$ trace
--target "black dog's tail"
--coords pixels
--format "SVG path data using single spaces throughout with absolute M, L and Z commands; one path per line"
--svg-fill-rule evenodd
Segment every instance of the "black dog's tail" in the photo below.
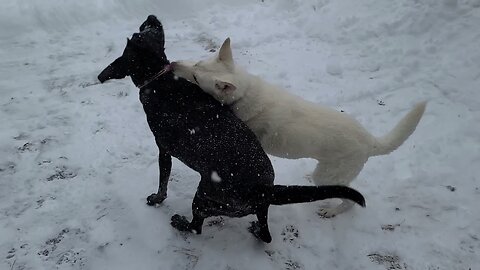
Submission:
M 310 202 L 332 198 L 348 199 L 364 207 L 365 207 L 365 200 L 362 194 L 354 189 L 344 186 L 335 185 L 327 186 L 293 186 L 273 185 L 273 191 L 270 198 L 270 204 L 275 205 L 302 203 Z

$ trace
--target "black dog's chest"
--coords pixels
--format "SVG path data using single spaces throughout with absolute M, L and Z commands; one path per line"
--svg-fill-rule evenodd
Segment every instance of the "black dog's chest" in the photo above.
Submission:
M 172 106 L 173 101 L 171 95 L 161 95 L 159 91 L 162 91 L 150 88 L 141 88 L 139 95 L 139 99 L 143 106 L 145 111 L 147 114 L 164 111 L 165 112 L 170 110 Z
M 140 102 L 141 102 L 143 106 L 147 106 L 148 107 L 150 102 L 152 101 L 152 96 L 153 98 L 156 93 L 156 90 L 150 89 L 141 89 L 140 92 L 139 96 Z
M 194 103 L 186 104 L 185 98 L 170 94 L 161 92 L 161 90 L 143 89 L 140 92 L 140 100 L 144 108 L 149 126 L 156 139 L 158 145 L 165 149 L 169 149 L 172 154 L 178 149 L 188 149 L 191 151 L 200 148 L 201 144 L 211 136 L 212 130 L 208 131 L 210 129 L 214 129 L 210 120 L 212 116 L 206 117 L 207 112 Z

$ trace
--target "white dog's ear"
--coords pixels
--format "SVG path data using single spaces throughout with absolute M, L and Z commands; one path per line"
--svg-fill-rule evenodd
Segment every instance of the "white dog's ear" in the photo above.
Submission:
M 230 43 L 230 38 L 227 38 L 222 45 L 219 51 L 218 58 L 219 61 L 226 63 L 230 65 L 233 65 L 233 57 L 231 48 Z
M 236 90 L 236 86 L 229 82 L 228 82 L 221 80 L 216 79 L 215 82 L 215 88 L 219 91 L 223 93 L 227 93 L 227 94 L 232 92 Z

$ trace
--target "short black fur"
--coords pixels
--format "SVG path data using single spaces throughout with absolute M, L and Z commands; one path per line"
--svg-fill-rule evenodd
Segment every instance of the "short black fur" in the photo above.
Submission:
M 240 217 L 251 214 L 256 214 L 259 221 L 252 224 L 250 231 L 257 237 L 266 242 L 271 241 L 267 220 L 269 204 L 276 205 L 307 202 L 335 197 L 350 199 L 363 206 L 365 202 L 363 196 L 358 192 L 350 188 L 341 186 L 286 186 L 274 185 L 274 173 L 271 163 L 254 134 L 227 107 L 222 105 L 195 85 L 181 78 L 174 78 L 173 72 L 168 72 L 140 89 L 140 97 L 150 128 L 154 135 L 159 151 L 159 164 L 160 172 L 158 192 L 147 197 L 148 205 L 160 203 L 167 198 L 167 186 L 172 164 L 171 157 L 175 157 L 200 174 L 201 179 L 192 203 L 193 220 L 189 223 L 186 218 L 176 215 L 172 217 L 171 224 L 179 230 L 201 233 L 204 219 L 211 216 L 223 215 L 233 217 Z M 138 88 L 169 64 L 164 51 L 164 36 L 162 24 L 151 14 L 140 28 L 140 32 L 133 34 L 132 39 L 128 41 L 123 54 L 101 72 L 98 78 L 102 83 L 111 79 L 119 79 L 129 76 Z

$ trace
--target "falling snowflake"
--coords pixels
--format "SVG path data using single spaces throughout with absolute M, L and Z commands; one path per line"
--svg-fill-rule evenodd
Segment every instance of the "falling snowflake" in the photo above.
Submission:
M 221 182 L 222 179 L 221 178 L 216 171 L 212 171 L 211 178 L 212 181 L 217 183 Z

